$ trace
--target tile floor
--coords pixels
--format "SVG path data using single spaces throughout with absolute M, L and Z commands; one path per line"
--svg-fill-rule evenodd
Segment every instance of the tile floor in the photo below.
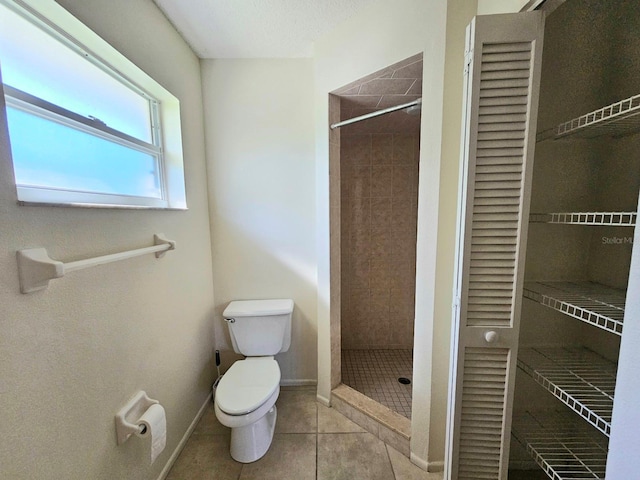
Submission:
M 209 406 L 169 474 L 166 480 L 313 480 L 442 480 L 442 474 L 427 473 L 415 466 L 404 456 L 333 409 L 316 403 L 316 387 L 290 387 L 282 389 L 277 403 L 278 415 L 274 439 L 269 451 L 262 459 L 250 464 L 241 464 L 234 461 L 229 455 L 229 444 L 230 430 L 217 422 L 212 406 Z
M 398 377 L 404 377 L 412 380 L 412 350 L 406 349 L 378 350 L 352 350 L 344 349 L 342 353 L 342 382 L 396 412 L 410 419 L 412 402 L 412 384 L 405 385 L 398 382 Z

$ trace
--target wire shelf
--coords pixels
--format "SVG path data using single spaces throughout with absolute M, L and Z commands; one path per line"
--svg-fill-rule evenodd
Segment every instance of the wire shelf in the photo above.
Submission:
M 535 379 L 542 386 L 575 412 L 608 437 L 610 433 L 616 375 L 616 365 L 588 349 L 580 347 L 547 347 L 545 348 L 530 348 L 520 349 L 518 356 L 518 367 Z
M 593 325 L 614 334 L 621 335 L 623 325 L 625 298 L 625 292 L 593 282 L 527 282 L 524 286 L 523 293 L 524 297 L 542 304 L 548 307 L 561 312 L 569 316 Z
M 634 133 L 640 130 L 640 95 L 636 95 L 591 112 L 559 125 L 555 131 L 556 138 L 560 138 L 573 135 L 585 138 L 590 138 L 607 135 L 612 136 L 620 136 Z
M 576 422 L 576 418 L 560 412 L 544 413 L 537 412 L 533 413 L 529 412 L 525 415 L 513 417 L 512 435 L 524 445 L 529 453 L 552 480 L 573 480 L 578 479 L 603 480 L 605 475 L 608 440 L 598 432 L 582 422 Z
M 569 224 L 576 225 L 605 226 L 635 226 L 637 219 L 637 212 L 555 212 L 553 213 L 534 213 L 530 215 L 530 222 L 535 223 Z

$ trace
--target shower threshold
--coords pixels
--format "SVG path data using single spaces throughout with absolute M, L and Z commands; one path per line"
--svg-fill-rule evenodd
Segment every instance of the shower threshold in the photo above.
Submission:
M 394 411 L 346 385 L 342 384 L 331 391 L 331 406 L 364 429 L 373 434 L 385 443 L 396 449 L 405 456 L 410 457 L 410 440 L 411 424 L 410 420 Z

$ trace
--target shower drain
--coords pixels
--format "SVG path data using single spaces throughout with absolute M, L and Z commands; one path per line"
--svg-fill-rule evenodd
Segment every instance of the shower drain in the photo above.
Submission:
M 411 384 L 411 380 L 405 377 L 399 377 L 398 380 L 398 382 L 404 385 L 406 385 Z

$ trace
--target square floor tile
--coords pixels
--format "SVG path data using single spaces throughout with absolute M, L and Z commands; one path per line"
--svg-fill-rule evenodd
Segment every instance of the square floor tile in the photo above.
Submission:
M 394 476 L 389 458 L 384 443 L 370 433 L 343 433 L 339 434 L 318 434 L 318 441 L 317 480 L 353 480 L 357 479 L 378 480 L 394 480 Z
M 314 480 L 316 476 L 316 434 L 276 434 L 268 452 L 264 457 L 255 462 L 243 465 L 240 480 Z
M 298 390 L 282 390 L 276 403 L 277 410 L 276 433 L 315 433 L 317 430 L 317 404 L 315 390 L 305 389 Z
M 333 408 L 327 407 L 322 405 L 318 405 L 318 433 L 362 433 L 367 431 Z
M 173 466 L 166 480 L 237 480 L 242 468 L 242 464 L 234 461 L 231 457 L 229 451 L 229 437 L 222 435 L 192 435 Z

